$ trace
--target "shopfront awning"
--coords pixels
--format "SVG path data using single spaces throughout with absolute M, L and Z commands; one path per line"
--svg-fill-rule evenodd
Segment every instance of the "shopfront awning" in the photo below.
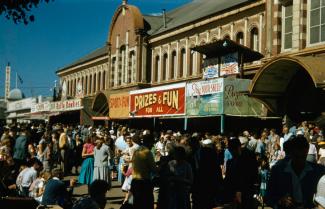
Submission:
M 315 57 L 311 56 L 303 57 L 298 56 L 294 57 L 284 56 L 286 57 L 279 57 L 272 60 L 264 65 L 255 76 L 250 86 L 249 91 L 251 96 L 256 98 L 263 102 L 271 111 L 275 112 L 277 109 L 277 101 L 280 97 L 284 96 L 287 91 L 290 84 L 295 78 L 299 71 L 306 71 L 311 78 L 316 88 L 325 88 L 325 57 Z

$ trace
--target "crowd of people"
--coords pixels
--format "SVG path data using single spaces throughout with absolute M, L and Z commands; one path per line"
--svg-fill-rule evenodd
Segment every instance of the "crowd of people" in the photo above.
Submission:
M 3 127 L 0 150 L 0 175 L 1 179 L 0 192 L 1 197 L 15 196 L 31 198 L 43 205 L 59 205 L 64 208 L 104 208 L 106 204 L 105 196 L 113 180 L 118 180 L 125 197 L 121 208 L 150 209 L 192 209 L 233 208 L 252 209 L 267 205 L 273 208 L 325 208 L 325 166 L 325 147 L 324 130 L 314 124 L 304 121 L 298 125 L 284 126 L 281 131 L 265 129 L 258 132 L 244 131 L 237 134 L 220 135 L 212 133 L 184 133 L 173 130 L 158 131 L 145 129 L 140 130 L 121 125 L 103 126 L 73 126 L 61 124 L 47 125 L 17 124 Z M 76 201 L 72 198 L 75 185 L 88 184 L 89 195 Z M 78 175 L 77 179 L 72 178 L 68 181 L 64 181 L 63 176 Z

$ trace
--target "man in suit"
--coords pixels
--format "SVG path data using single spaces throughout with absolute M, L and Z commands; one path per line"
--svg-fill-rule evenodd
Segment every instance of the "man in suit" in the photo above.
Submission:
M 19 168 L 21 165 L 26 163 L 27 153 L 28 140 L 26 132 L 28 132 L 27 131 L 25 127 L 21 127 L 20 132 L 20 134 L 16 140 L 14 148 L 14 153 L 13 158 L 15 162 L 16 168 L 20 169 Z
M 225 186 L 226 191 L 225 196 L 226 201 L 231 202 L 236 205 L 240 206 L 243 209 L 253 209 L 257 208 L 253 196 L 256 191 L 256 185 L 258 181 L 258 164 L 255 153 L 245 147 L 246 143 L 242 144 L 238 138 L 231 138 L 228 143 L 228 148 L 232 155 L 232 159 L 228 160 L 226 165 Z
M 309 148 L 309 144 L 304 136 L 300 135 L 290 137 L 290 159 L 276 164 L 272 167 L 270 179 L 267 188 L 267 200 L 273 208 L 295 208 L 299 207 L 304 208 L 314 208 L 313 197 L 316 192 L 317 184 L 319 180 L 325 173 L 325 167 L 306 161 Z

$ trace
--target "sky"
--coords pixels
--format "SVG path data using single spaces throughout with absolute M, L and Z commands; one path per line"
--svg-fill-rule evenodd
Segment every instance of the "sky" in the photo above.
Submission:
M 59 80 L 55 73 L 55 71 L 69 64 L 96 49 L 103 46 L 107 39 L 111 19 L 115 11 L 122 2 L 122 0 L 54 0 L 47 4 L 43 3 L 33 9 L 31 13 L 35 16 L 35 21 L 27 25 L 21 24 L 16 24 L 12 21 L 6 19 L 4 15 L 0 16 L 0 96 L 4 96 L 5 68 L 9 61 L 12 69 L 11 78 L 11 89 L 15 88 L 16 84 L 16 73 L 21 77 L 23 83 L 18 83 L 18 87 L 23 91 L 26 96 L 37 96 L 39 95 L 48 96 L 52 95 L 51 89 L 54 85 L 55 80 Z M 162 9 L 170 10 L 191 1 L 192 0 L 129 0 L 128 3 L 137 6 L 143 14 L 154 14 L 161 13 Z

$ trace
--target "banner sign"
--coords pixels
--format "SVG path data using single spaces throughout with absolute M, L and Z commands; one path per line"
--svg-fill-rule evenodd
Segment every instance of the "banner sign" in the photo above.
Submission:
M 109 97 L 109 117 L 113 119 L 124 118 L 128 118 L 129 116 L 129 94 L 127 91 L 126 93 L 112 94 Z
M 248 96 L 246 92 L 248 92 L 248 88 L 250 84 L 251 80 L 245 79 L 232 79 L 228 78 L 224 80 L 224 114 L 232 115 L 245 116 L 262 116 L 265 111 L 265 107 L 257 100 L 253 98 Z
M 84 96 L 83 93 L 83 87 L 81 79 L 79 79 L 76 86 L 76 96 L 74 97 L 78 98 L 82 98 Z
M 238 58 L 238 54 L 237 52 L 235 53 L 228 54 L 222 57 L 221 58 L 220 75 L 220 76 L 236 74 L 239 73 Z
M 235 53 L 231 53 L 224 56 L 220 57 L 220 63 L 219 65 L 219 60 L 218 58 L 214 58 L 206 59 L 204 62 L 203 79 L 209 79 L 221 77 L 228 75 L 236 74 L 239 73 L 238 57 L 238 53 L 237 52 Z M 220 74 L 219 76 L 219 72 L 220 70 Z
M 247 93 L 251 80 L 245 79 L 221 78 L 217 79 L 188 83 L 186 89 L 187 89 L 186 102 L 186 111 L 187 115 L 192 116 L 210 116 L 224 114 L 228 115 L 241 116 L 263 116 L 263 112 L 265 112 L 264 106 L 254 98 L 248 97 Z
M 186 89 L 187 89 L 186 100 L 186 111 L 187 115 L 192 116 L 200 115 L 198 116 L 215 115 L 222 114 L 223 108 L 223 78 L 218 79 L 188 83 Z
M 168 86 L 157 87 L 139 90 L 133 91 L 130 92 L 130 117 L 143 117 L 158 116 L 162 116 L 185 115 L 185 89 L 186 83 L 178 83 L 180 84 L 166 85 Z
M 45 102 L 39 103 L 33 105 L 31 109 L 31 113 L 41 112 L 50 111 L 51 107 L 51 105 L 49 101 Z
M 7 105 L 7 112 L 11 112 L 20 110 L 31 109 L 34 104 L 36 104 L 36 98 L 28 98 L 24 99 L 17 101 L 8 102 Z
M 68 100 L 55 102 L 51 102 L 51 106 L 50 110 L 51 112 L 68 111 L 79 110 L 83 108 L 82 104 L 81 99 L 75 99 L 71 100 Z

